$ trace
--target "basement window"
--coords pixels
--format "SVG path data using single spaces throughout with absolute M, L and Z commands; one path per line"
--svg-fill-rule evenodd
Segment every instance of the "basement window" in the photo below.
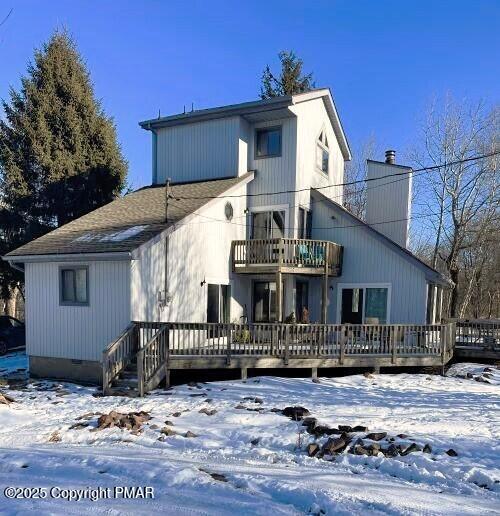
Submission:
M 84 306 L 88 305 L 89 292 L 88 283 L 88 267 L 84 266 L 80 266 L 76 267 L 61 267 L 59 273 L 60 295 L 60 305 L 80 306 Z

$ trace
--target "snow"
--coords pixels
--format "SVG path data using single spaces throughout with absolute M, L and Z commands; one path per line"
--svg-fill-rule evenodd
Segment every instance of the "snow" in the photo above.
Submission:
M 319 384 L 303 378 L 258 377 L 242 381 L 226 381 L 177 386 L 168 391 L 159 390 L 140 400 L 121 397 L 95 397 L 96 389 L 68 383 L 30 380 L 22 383 L 26 359 L 20 352 L 0 359 L 0 390 L 17 401 L 9 405 L 0 405 L 0 514 L 19 514 L 32 509 L 41 514 L 147 514 L 156 511 L 166 514 L 422 514 L 500 514 L 500 448 L 499 371 L 493 366 L 462 364 L 452 366 L 447 377 L 423 374 L 361 375 L 320 379 Z M 270 410 L 291 405 L 305 406 L 322 423 L 334 426 L 341 424 L 368 426 L 370 431 L 384 431 L 390 435 L 407 434 L 399 443 L 431 444 L 432 454 L 419 452 L 393 458 L 340 454 L 332 461 L 307 457 L 305 446 L 314 440 L 300 424 Z M 69 501 L 49 496 L 41 500 L 6 500 L 2 494 L 5 486 L 77 489 L 123 486 L 153 486 L 155 499 L 112 499 Z M 89 413 L 147 411 L 152 416 L 138 436 L 121 429 L 96 430 L 98 415 L 75 419 Z M 163 436 L 160 432 L 167 420 L 179 435 Z M 87 428 L 69 429 L 77 421 L 90 423 Z M 491 366 L 490 378 L 475 380 Z M 217 410 L 211 417 L 198 411 L 204 408 Z M 451 447 L 459 454 L 455 458 L 444 453 Z M 48 442 L 55 432 L 61 441 Z M 186 431 L 195 433 L 197 437 L 183 437 Z M 224 475 L 214 480 L 210 473 Z

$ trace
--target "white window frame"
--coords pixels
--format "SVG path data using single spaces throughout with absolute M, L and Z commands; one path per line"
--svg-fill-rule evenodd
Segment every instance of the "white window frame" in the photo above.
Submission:
M 363 293 L 362 316 L 362 320 L 364 325 L 365 316 L 366 289 L 369 288 L 387 288 L 387 317 L 386 324 L 391 324 L 391 311 L 392 289 L 392 283 L 339 283 L 337 286 L 337 308 L 336 312 L 337 324 L 340 324 L 341 319 L 342 297 L 342 289 L 363 289 L 365 292 Z
M 324 177 L 329 177 L 330 171 L 330 161 L 331 155 L 330 148 L 323 143 L 320 139 L 321 134 L 324 134 L 328 138 L 325 127 L 323 127 L 316 138 L 314 158 L 315 166 L 316 171 Z M 328 154 L 328 170 L 325 172 L 322 168 L 322 166 L 318 166 L 318 147 L 327 152 Z
M 59 306 L 81 306 L 85 307 L 90 305 L 90 281 L 89 264 L 66 264 L 64 265 L 60 265 L 58 269 L 59 295 Z M 78 301 L 72 301 L 64 300 L 63 289 L 63 271 L 70 270 L 75 271 L 75 282 L 76 280 L 76 270 L 85 270 L 86 288 L 86 301 L 82 302 Z
M 268 205 L 264 206 L 252 207 L 248 209 L 249 216 L 248 231 L 248 239 L 253 232 L 253 213 L 273 211 L 285 211 L 285 219 L 284 236 L 288 238 L 289 232 L 289 204 L 283 204 L 279 205 Z

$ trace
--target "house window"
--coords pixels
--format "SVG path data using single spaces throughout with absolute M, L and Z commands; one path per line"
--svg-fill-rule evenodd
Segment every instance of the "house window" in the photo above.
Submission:
M 60 304 L 65 305 L 88 305 L 88 267 L 62 267 L 60 270 Z
M 282 238 L 284 237 L 285 229 L 285 211 L 283 210 L 275 211 L 265 211 L 252 213 L 252 239 L 259 239 Z
M 255 158 L 273 157 L 280 156 L 281 154 L 282 134 L 281 127 L 273 127 L 269 128 L 256 129 L 255 143 Z
M 231 289 L 230 285 L 207 284 L 207 322 L 212 323 L 230 323 L 230 309 Z
M 327 175 L 328 175 L 329 169 L 329 149 L 328 142 L 325 131 L 323 130 L 320 135 L 317 141 L 316 150 L 316 168 Z
M 341 324 L 388 324 L 388 311 L 389 289 L 386 287 L 360 287 L 351 288 L 342 288 L 341 293 Z
M 253 318 L 254 322 L 272 322 L 276 321 L 276 282 L 263 282 L 259 281 L 254 283 L 253 300 Z
M 296 321 L 300 323 L 309 323 L 309 296 L 308 281 L 296 281 Z

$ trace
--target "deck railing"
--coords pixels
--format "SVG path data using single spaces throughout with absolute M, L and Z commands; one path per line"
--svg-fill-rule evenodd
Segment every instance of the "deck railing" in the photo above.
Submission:
M 114 341 L 103 351 L 102 368 L 103 394 L 107 393 L 114 379 L 121 373 L 134 357 L 137 351 L 139 343 L 138 340 L 138 327 L 135 323 L 131 323 L 119 337 Z
M 322 273 L 327 266 L 329 275 L 341 275 L 343 247 L 330 241 L 299 239 L 277 238 L 272 239 L 238 240 L 232 242 L 232 258 L 233 268 L 236 272 L 251 268 L 275 267 L 277 269 L 312 269 Z
M 496 320 L 462 320 L 456 321 L 456 343 L 457 347 L 461 347 L 473 349 L 496 351 L 500 352 L 500 321 Z
M 169 353 L 172 358 L 179 356 L 226 356 L 228 361 L 234 356 L 249 355 L 288 359 L 294 357 L 316 357 L 341 358 L 345 356 L 372 355 L 404 356 L 425 355 L 446 355 L 453 349 L 454 327 L 453 323 L 432 325 L 345 325 L 264 323 L 242 324 L 192 323 L 168 323 Z

